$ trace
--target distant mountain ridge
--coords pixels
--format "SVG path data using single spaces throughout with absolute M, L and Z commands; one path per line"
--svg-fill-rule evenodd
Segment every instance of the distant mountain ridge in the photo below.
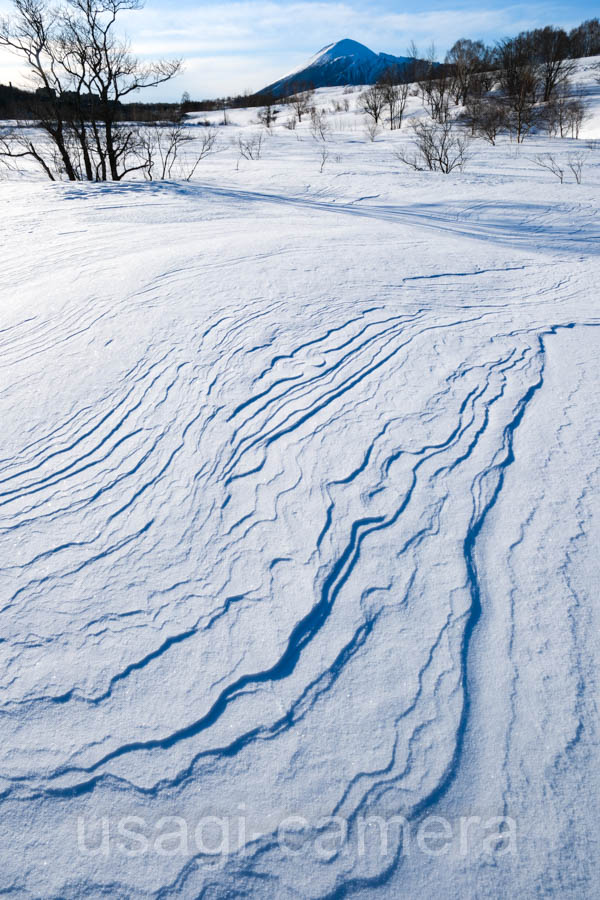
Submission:
M 344 85 L 374 84 L 385 70 L 392 66 L 405 67 L 411 60 L 406 57 L 398 57 L 384 53 L 377 54 L 361 43 L 350 39 L 344 39 L 323 48 L 303 66 L 263 89 L 260 93 L 269 93 L 277 97 L 288 95 L 306 86 L 317 88 Z

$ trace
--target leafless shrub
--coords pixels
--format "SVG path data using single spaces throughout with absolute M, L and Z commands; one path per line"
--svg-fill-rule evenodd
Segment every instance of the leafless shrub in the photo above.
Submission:
M 551 172 L 554 176 L 558 178 L 561 184 L 564 183 L 565 171 L 563 166 L 550 152 L 545 154 L 542 154 L 535 157 L 534 161 L 538 166 Z
M 211 128 L 203 130 L 199 140 L 191 127 L 180 124 L 163 127 L 147 127 L 140 130 L 140 157 L 147 162 L 142 172 L 147 180 L 169 180 L 173 178 L 190 181 L 194 175 L 201 161 L 215 150 L 217 139 L 217 131 Z
M 565 87 L 576 66 L 575 61 L 571 58 L 569 40 L 564 30 L 548 27 L 543 29 L 539 29 L 530 34 L 529 42 L 537 63 L 538 75 L 540 79 L 543 103 L 552 99 L 557 89 Z
M 467 104 L 461 120 L 471 128 L 471 134 L 485 140 L 494 146 L 500 132 L 505 128 L 507 123 L 505 107 L 500 103 L 491 99 L 472 98 Z
M 453 85 L 450 76 L 445 76 L 437 78 L 430 77 L 420 83 L 421 93 L 424 104 L 427 106 L 432 117 L 436 122 L 443 123 L 447 121 L 450 115 L 449 111 Z
M 327 144 L 323 143 L 320 148 L 320 172 L 322 173 L 324 169 L 326 163 L 329 157 L 329 149 Z
M 470 136 L 458 128 L 454 121 L 450 120 L 441 123 L 420 119 L 412 123 L 414 152 L 410 155 L 398 150 L 395 155 L 401 162 L 418 171 L 430 170 L 449 174 L 455 170 L 462 171 L 469 158 L 469 151 L 471 140 Z
M 260 112 L 258 116 L 259 122 L 270 132 L 277 120 L 280 111 L 274 105 L 268 104 Z
M 378 123 L 372 120 L 367 119 L 365 122 L 365 133 L 369 141 L 374 142 L 380 130 L 380 127 Z
M 298 123 L 298 119 L 295 113 L 294 115 L 288 118 L 284 124 L 287 129 L 293 131 L 296 129 Z
M 490 66 L 489 51 L 481 41 L 474 41 L 467 39 L 458 39 L 446 55 L 445 61 L 452 74 L 452 90 L 456 105 L 465 105 L 471 96 L 480 93 L 481 87 L 481 73 Z
M 314 90 L 308 88 L 307 90 L 301 91 L 288 99 L 288 101 L 294 109 L 298 122 L 302 123 L 302 117 L 310 112 L 312 102 L 314 95 Z
M 555 93 L 551 101 L 544 107 L 544 114 L 547 131 L 551 134 L 565 138 L 570 136 L 577 139 L 582 125 L 587 114 L 586 105 L 581 97 L 570 95 L 566 88 L 562 88 Z
M 500 68 L 500 83 L 502 94 L 507 110 L 507 122 L 509 129 L 516 139 L 517 143 L 522 143 L 538 122 L 542 113 L 537 104 L 540 87 L 540 74 L 531 54 L 527 41 L 523 35 L 513 39 L 506 39 L 499 43 L 497 50 L 498 63 Z
M 240 157 L 250 160 L 260 160 L 262 153 L 263 134 L 258 133 L 246 137 L 242 136 L 239 136 L 237 143 L 240 155 Z
M 570 153 L 567 158 L 567 164 L 575 179 L 577 184 L 582 184 L 583 169 L 587 160 L 586 155 L 582 152 L 576 152 L 574 153 Z
M 185 181 L 190 181 L 195 174 L 199 164 L 203 159 L 217 150 L 218 134 L 216 130 L 208 128 L 204 130 L 199 140 L 199 147 L 197 144 L 194 151 L 190 153 L 188 161 L 192 165 L 188 165 L 188 173 L 183 176 Z
M 375 125 L 378 125 L 383 116 L 386 105 L 386 95 L 383 86 L 378 84 L 369 88 L 360 95 L 359 100 L 359 108 L 372 120 Z
M 384 98 L 387 109 L 387 121 L 389 122 L 390 130 L 400 129 L 406 106 L 409 92 L 409 84 L 405 82 L 397 83 L 396 80 L 398 76 L 393 68 L 385 73 L 380 80 L 379 85 Z
M 318 110 L 313 107 L 310 112 L 311 122 L 311 133 L 315 139 L 325 141 L 327 138 L 330 129 L 325 110 Z
M 578 139 L 579 137 L 580 129 L 587 115 L 587 109 L 582 99 L 580 98 L 573 98 L 568 106 L 567 117 L 567 121 L 572 137 Z

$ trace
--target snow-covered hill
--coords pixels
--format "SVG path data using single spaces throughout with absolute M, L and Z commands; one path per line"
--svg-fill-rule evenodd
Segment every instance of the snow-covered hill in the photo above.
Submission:
M 289 73 L 279 80 L 263 89 L 262 93 L 270 93 L 276 97 L 289 94 L 308 86 L 316 88 L 341 85 L 351 85 L 372 84 L 391 66 L 405 66 L 410 60 L 405 57 L 398 57 L 383 53 L 377 54 L 361 43 L 348 39 L 344 39 L 323 48 L 304 65 Z
M 354 95 L 337 88 L 317 92 L 330 127 L 326 142 L 314 139 L 307 120 L 289 130 L 284 109 L 270 133 L 259 127 L 256 110 L 232 110 L 217 153 L 203 161 L 193 183 L 50 184 L 25 175 L 0 183 L 0 622 L 0 887 L 7 896 L 26 898 L 363 898 L 595 897 L 599 881 L 597 804 L 600 764 L 598 723 L 600 486 L 598 385 L 600 246 L 600 87 L 589 59 L 576 74 L 591 111 L 582 141 L 532 136 L 521 148 L 504 138 L 494 147 L 478 142 L 464 175 L 409 172 L 394 154 L 411 142 L 408 129 L 367 139 Z M 263 134 L 261 159 L 240 159 L 238 139 Z M 551 152 L 568 173 L 563 185 L 534 159 Z M 577 185 L 567 161 L 583 158 L 583 182 Z

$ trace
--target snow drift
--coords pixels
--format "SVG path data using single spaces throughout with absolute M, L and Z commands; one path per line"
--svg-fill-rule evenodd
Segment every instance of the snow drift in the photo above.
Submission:
M 365 142 L 353 109 L 328 137 L 338 156 L 320 170 L 308 125 L 274 128 L 261 160 L 239 165 L 232 147 L 205 161 L 201 183 L 82 185 L 4 182 L 0 198 L 3 255 L 0 336 L 0 606 L 2 890 L 16 897 L 409 897 L 444 895 L 593 897 L 597 881 L 599 736 L 597 732 L 599 483 L 597 386 L 600 166 L 592 146 L 542 139 L 557 155 L 586 151 L 585 183 L 560 183 L 531 162 L 539 144 L 481 146 L 466 175 L 446 177 L 401 170 L 392 152 L 406 134 Z M 232 130 L 254 132 L 253 111 L 232 111 Z

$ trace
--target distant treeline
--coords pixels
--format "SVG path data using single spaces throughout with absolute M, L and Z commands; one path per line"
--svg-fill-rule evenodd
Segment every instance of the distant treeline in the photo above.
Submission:
M 58 98 L 55 94 L 50 95 L 46 89 L 40 89 L 32 92 L 9 85 L 0 85 L 0 120 L 32 120 L 45 118 L 49 110 L 56 108 L 57 102 L 66 116 L 77 106 L 92 114 L 95 107 L 99 105 L 99 98 L 93 95 L 76 95 L 67 91 Z M 116 121 L 122 121 L 150 123 L 175 120 L 180 116 L 181 104 L 156 103 L 115 103 L 117 112 Z
M 255 94 L 246 94 L 214 100 L 192 101 L 186 94 L 179 103 L 117 103 L 118 114 L 116 120 L 123 121 L 151 123 L 165 121 L 176 121 L 184 114 L 194 112 L 210 112 L 242 106 L 261 107 L 272 104 L 275 100 L 271 95 L 259 93 Z M 42 118 L 50 105 L 55 106 L 57 99 L 55 94 L 51 99 L 45 90 L 41 89 L 32 92 L 9 85 L 0 85 L 0 119 L 26 120 Z M 99 99 L 93 95 L 79 95 L 76 102 L 81 105 L 82 97 L 91 112 Z M 74 100 L 69 91 L 59 98 L 63 110 L 68 112 Z
M 228 108 L 257 108 L 271 105 L 276 102 L 276 98 L 272 94 L 262 92 L 256 93 L 244 92 L 246 93 L 210 100 L 204 100 L 196 101 L 192 100 L 186 95 L 182 98 L 181 107 L 184 113 L 209 112 L 221 111 Z M 311 89 L 313 85 L 306 85 L 306 89 Z

